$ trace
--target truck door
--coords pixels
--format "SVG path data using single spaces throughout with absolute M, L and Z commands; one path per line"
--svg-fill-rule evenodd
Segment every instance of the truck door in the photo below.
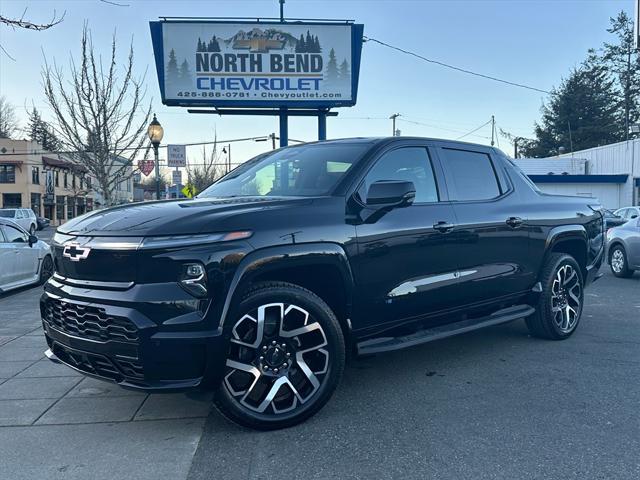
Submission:
M 499 303 L 509 297 L 529 290 L 535 282 L 535 272 L 530 268 L 529 255 L 529 233 L 525 227 L 526 215 L 525 206 L 507 179 L 500 159 L 496 158 L 492 149 L 479 146 L 462 147 L 455 145 L 449 147 L 445 144 L 436 149 L 445 174 L 449 194 L 457 220 L 455 234 L 458 244 L 456 251 L 460 272 L 461 301 L 468 304 L 483 303 Z
M 356 284 L 354 311 L 358 318 L 356 329 L 382 323 L 406 320 L 443 309 L 455 303 L 457 274 L 456 249 L 451 232 L 455 219 L 452 206 L 442 194 L 442 172 L 424 145 L 395 147 L 382 153 L 373 164 L 358 188 L 355 196 L 364 202 L 370 184 L 382 180 L 401 180 L 413 182 L 416 192 L 415 200 L 411 205 L 392 209 L 373 221 L 356 225 L 358 253 L 352 263 Z

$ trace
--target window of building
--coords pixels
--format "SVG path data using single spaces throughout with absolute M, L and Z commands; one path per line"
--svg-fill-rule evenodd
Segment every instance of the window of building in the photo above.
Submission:
M 15 183 L 15 165 L 0 165 L 0 183 Z
M 91 183 L 91 179 L 92 178 L 88 177 L 86 179 L 86 188 L 90 190 L 91 189 L 92 181 Z
M 59 187 L 59 173 L 57 170 L 55 173 L 55 186 L 58 187 Z
M 365 202 L 367 193 L 371 184 L 377 181 L 386 180 L 401 180 L 413 182 L 416 192 L 414 203 L 428 203 L 437 202 L 439 198 L 431 163 L 426 149 L 421 147 L 408 147 L 397 149 L 383 155 L 376 163 L 367 174 L 362 186 L 358 191 L 360 198 Z
M 76 187 L 76 176 L 74 175 L 72 175 L 72 188 L 75 189 Z
M 2 208 L 22 208 L 21 194 L 17 193 L 4 193 L 2 196 L 3 201 Z
M 56 201 L 56 219 L 59 221 L 64 220 L 65 208 L 65 197 L 63 196 L 57 196 Z
M 454 149 L 442 148 L 444 159 L 443 165 L 447 176 L 447 184 L 451 200 L 464 201 L 485 200 L 497 197 L 501 194 L 495 171 L 490 158 L 486 153 Z
M 68 174 L 66 171 L 64 174 L 64 180 L 63 182 L 64 188 L 68 188 Z
M 31 193 L 31 208 L 33 211 L 37 216 L 41 216 L 41 194 L 37 193 Z
M 67 220 L 74 218 L 74 208 L 75 206 L 74 197 L 69 196 L 68 198 L 67 196 Z
M 38 184 L 40 183 L 39 178 L 39 167 L 32 167 L 32 183 L 34 184 Z
M 79 181 L 79 187 L 81 191 L 84 187 L 84 177 L 82 176 L 80 176 Z

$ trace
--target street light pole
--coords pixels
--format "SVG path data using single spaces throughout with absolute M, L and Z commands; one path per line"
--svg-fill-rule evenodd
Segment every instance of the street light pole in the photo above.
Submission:
M 149 124 L 147 132 L 152 145 L 154 150 L 155 171 L 156 181 L 156 200 L 160 200 L 160 184 L 159 161 L 159 156 L 158 151 L 160 143 L 163 137 L 164 132 L 162 127 L 160 123 L 157 119 L 155 114 L 154 114 L 152 122 Z

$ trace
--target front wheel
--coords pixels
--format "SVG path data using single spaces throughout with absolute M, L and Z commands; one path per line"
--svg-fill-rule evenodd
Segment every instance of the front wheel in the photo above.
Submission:
M 573 334 L 577 327 L 581 317 L 584 297 L 583 292 L 583 279 L 580 267 L 572 256 L 561 253 L 552 253 L 547 260 L 540 277 L 543 290 L 536 306 L 536 313 L 526 319 L 527 326 L 531 334 L 538 337 L 555 340 L 564 340 Z
M 609 256 L 609 261 L 612 272 L 615 276 L 623 278 L 628 278 L 632 276 L 635 270 L 629 269 L 627 257 L 625 249 L 620 245 L 615 245 L 611 250 Z
M 37 229 L 35 224 L 31 224 L 29 231 L 30 235 L 34 235 Z
M 288 427 L 300 423 L 320 410 L 330 398 L 341 378 L 345 362 L 345 343 L 341 328 L 334 314 L 326 303 L 314 293 L 299 286 L 282 282 L 264 282 L 250 289 L 235 310 L 228 347 L 223 380 L 215 395 L 215 405 L 224 416 L 241 425 L 255 429 L 268 430 Z
M 40 285 L 44 284 L 53 274 L 54 269 L 52 257 L 50 255 L 46 255 L 43 260 L 40 271 L 39 282 Z

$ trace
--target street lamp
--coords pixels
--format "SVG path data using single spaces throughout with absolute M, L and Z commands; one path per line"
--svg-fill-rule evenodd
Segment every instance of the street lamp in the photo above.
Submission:
M 159 165 L 159 160 L 158 149 L 161 141 L 163 137 L 164 132 L 163 128 L 157 119 L 155 114 L 154 114 L 152 122 L 149 124 L 147 132 L 150 140 L 154 149 L 155 165 L 156 187 L 156 200 L 160 200 L 160 188 Z

